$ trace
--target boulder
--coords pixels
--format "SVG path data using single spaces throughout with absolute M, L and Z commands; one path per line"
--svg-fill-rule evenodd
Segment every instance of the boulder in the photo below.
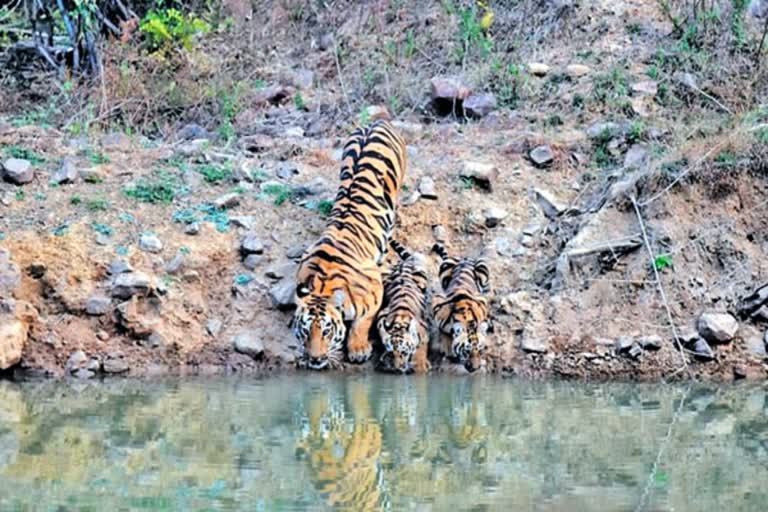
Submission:
M 483 93 L 481 94 L 472 94 L 465 99 L 463 105 L 466 116 L 477 118 L 482 118 L 497 108 L 497 101 L 495 95 L 491 93 Z

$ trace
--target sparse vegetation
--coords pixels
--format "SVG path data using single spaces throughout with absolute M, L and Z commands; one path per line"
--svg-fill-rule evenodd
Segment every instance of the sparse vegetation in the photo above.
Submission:
M 229 178 L 232 173 L 231 169 L 226 165 L 204 164 L 196 167 L 196 171 L 200 173 L 208 183 L 217 184 L 221 183 Z
M 290 200 L 292 197 L 292 192 L 289 186 L 279 184 L 269 184 L 262 188 L 262 194 L 271 197 L 275 205 L 279 206 Z

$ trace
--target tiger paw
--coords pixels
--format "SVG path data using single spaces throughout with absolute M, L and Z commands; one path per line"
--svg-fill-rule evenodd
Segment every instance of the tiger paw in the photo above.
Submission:
M 422 360 L 414 361 L 413 366 L 415 373 L 420 374 L 424 374 L 428 373 L 431 369 L 431 364 L 427 359 Z
M 372 351 L 371 345 L 367 340 L 362 342 L 357 342 L 357 343 L 350 341 L 348 348 L 348 357 L 350 362 L 359 364 L 365 362 L 371 357 Z

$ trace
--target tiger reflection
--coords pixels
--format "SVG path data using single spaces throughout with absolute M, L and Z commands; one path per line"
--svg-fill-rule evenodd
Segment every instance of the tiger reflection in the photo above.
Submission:
M 380 458 L 382 450 L 382 434 L 380 426 L 372 414 L 368 398 L 369 385 L 364 381 L 349 381 L 345 394 L 325 388 L 309 396 L 301 418 L 302 428 L 301 436 L 296 449 L 297 457 L 306 459 L 310 478 L 315 487 L 329 506 L 343 510 L 389 510 L 389 502 L 385 488 Z

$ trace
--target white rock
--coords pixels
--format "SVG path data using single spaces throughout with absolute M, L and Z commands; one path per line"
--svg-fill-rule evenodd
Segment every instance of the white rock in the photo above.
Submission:
M 139 242 L 139 248 L 146 252 L 157 253 L 161 252 L 163 248 L 163 244 L 158 237 L 154 233 L 150 232 L 145 232 L 140 235 Z
M 31 162 L 24 159 L 10 158 L 5 160 L 2 165 L 3 171 L 2 175 L 5 180 L 16 185 L 22 185 L 31 182 L 34 178 L 34 171 Z
M 532 75 L 542 77 L 546 75 L 551 69 L 549 65 L 542 63 L 537 62 L 533 62 L 528 64 L 529 71 Z
M 697 328 L 700 335 L 707 341 L 714 344 L 731 342 L 739 328 L 738 321 L 731 315 L 727 313 L 708 312 L 702 314 L 699 318 L 697 324 Z
M 580 64 L 571 64 L 566 67 L 566 73 L 572 78 L 576 78 L 584 76 L 588 74 L 592 70 L 588 66 Z

